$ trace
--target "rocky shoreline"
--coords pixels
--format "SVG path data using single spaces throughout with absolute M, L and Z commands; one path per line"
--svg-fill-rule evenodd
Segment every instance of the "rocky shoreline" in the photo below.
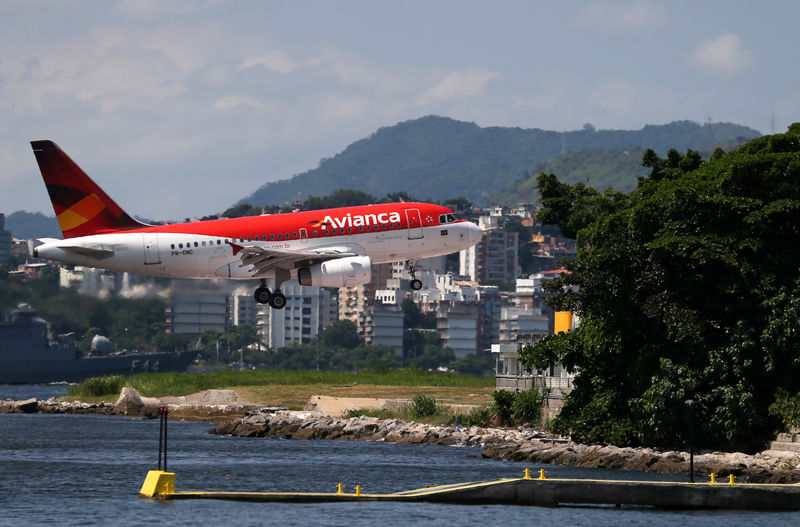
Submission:
M 534 469 L 537 464 L 556 464 L 587 468 L 602 468 L 661 473 L 688 473 L 689 457 L 687 452 L 658 450 L 647 448 L 623 448 L 605 445 L 584 445 L 551 435 L 542 430 L 522 427 L 514 429 L 429 425 L 398 419 L 385 420 L 363 416 L 346 419 L 332 417 L 317 411 L 300 412 L 238 403 L 229 394 L 222 391 L 207 393 L 200 397 L 153 399 L 140 397 L 133 389 L 125 388 L 116 403 L 88 403 L 30 399 L 22 401 L 0 400 L 0 414 L 19 413 L 116 415 L 147 418 L 156 417 L 159 406 L 168 406 L 171 418 L 222 422 L 207 432 L 220 435 L 290 439 L 361 440 L 416 444 L 433 444 L 482 448 L 482 456 L 487 458 L 530 463 Z M 799 483 L 800 477 L 800 452 L 769 450 L 756 454 L 705 452 L 694 457 L 696 479 L 701 482 L 712 472 L 722 481 L 727 481 L 728 474 L 733 474 L 738 482 L 767 483 Z
M 436 426 L 404 421 L 399 419 L 384 420 L 364 416 L 347 419 L 339 419 L 311 412 L 267 411 L 251 412 L 248 416 L 217 425 L 208 433 L 245 437 L 263 437 L 291 439 L 363 440 L 418 444 L 435 444 L 455 446 L 482 447 L 482 457 L 535 464 L 557 464 L 588 468 L 602 468 L 661 473 L 689 473 L 689 453 L 676 451 L 659 451 L 647 448 L 621 448 L 612 446 L 576 444 L 566 439 L 553 437 L 540 430 L 530 428 L 504 429 L 499 428 Z M 694 456 L 696 478 L 701 481 L 713 472 L 723 481 L 727 481 L 727 476 L 732 473 L 738 482 L 767 483 L 800 483 L 800 471 L 793 469 L 799 459 L 792 454 L 771 453 L 767 451 L 753 455 L 738 453 L 703 453 Z

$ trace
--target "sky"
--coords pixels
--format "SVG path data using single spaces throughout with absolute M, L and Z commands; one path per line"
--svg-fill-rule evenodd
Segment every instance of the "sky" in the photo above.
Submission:
M 800 117 L 800 70 L 796 63 L 799 38 L 800 2 L 624 0 L 559 2 L 531 0 L 457 1 L 423 0 L 385 1 L 83 0 L 0 0 L 0 213 L 23 210 L 53 213 L 28 141 L 52 139 L 132 216 L 172 221 L 221 212 L 263 184 L 308 170 L 380 128 L 432 114 L 485 125 L 570 131 L 591 123 L 598 129 L 633 129 L 680 120 L 734 122 L 765 133 L 782 132 Z

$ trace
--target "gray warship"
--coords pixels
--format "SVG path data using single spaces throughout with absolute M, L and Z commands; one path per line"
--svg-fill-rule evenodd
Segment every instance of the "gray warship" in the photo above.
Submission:
M 71 339 L 53 342 L 48 338 L 48 325 L 31 306 L 21 304 L 17 308 L 3 313 L 0 319 L 0 384 L 28 384 L 62 382 L 79 382 L 91 377 L 117 374 L 126 375 L 147 372 L 185 371 L 198 355 L 200 351 L 192 350 L 171 352 L 139 353 L 83 357 Z

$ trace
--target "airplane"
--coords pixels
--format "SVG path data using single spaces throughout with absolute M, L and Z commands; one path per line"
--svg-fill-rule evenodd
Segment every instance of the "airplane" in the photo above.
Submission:
M 295 278 L 304 286 L 337 287 L 355 286 L 370 282 L 372 265 L 405 260 L 410 273 L 412 289 L 419 290 L 423 285 L 416 277 L 416 262 L 420 259 L 448 254 L 471 247 L 482 239 L 483 232 L 476 224 L 457 218 L 451 209 L 440 205 L 414 202 L 369 205 L 278 214 L 160 225 L 149 225 L 132 218 L 95 183 L 69 156 L 50 140 L 37 140 L 31 144 L 63 235 L 63 239 L 43 238 L 33 250 L 33 256 L 69 264 L 164 277 L 205 279 L 218 278 L 261 281 L 254 293 L 255 300 L 276 309 L 284 309 L 287 299 L 280 289 L 284 282 Z M 271 292 L 266 284 L 266 278 L 275 278 L 275 289 Z

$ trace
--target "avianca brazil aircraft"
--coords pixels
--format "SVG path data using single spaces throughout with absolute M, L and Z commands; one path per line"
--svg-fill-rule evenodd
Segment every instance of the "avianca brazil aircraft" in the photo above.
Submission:
M 370 282 L 372 264 L 403 261 L 408 264 L 414 290 L 422 287 L 415 274 L 415 264 L 418 259 L 442 255 L 468 248 L 480 241 L 484 233 L 472 222 L 457 219 L 452 210 L 435 204 L 417 203 L 381 204 L 280 214 L 151 226 L 135 220 L 120 207 L 52 141 L 42 140 L 31 143 L 63 235 L 64 240 L 47 238 L 33 250 L 33 256 L 75 265 L 173 278 L 194 278 L 261 279 L 261 284 L 254 292 L 255 301 L 280 309 L 286 305 L 286 297 L 280 290 L 281 283 L 296 278 L 301 285 L 329 287 L 354 286 Z M 265 278 L 275 278 L 275 290 L 269 291 Z

